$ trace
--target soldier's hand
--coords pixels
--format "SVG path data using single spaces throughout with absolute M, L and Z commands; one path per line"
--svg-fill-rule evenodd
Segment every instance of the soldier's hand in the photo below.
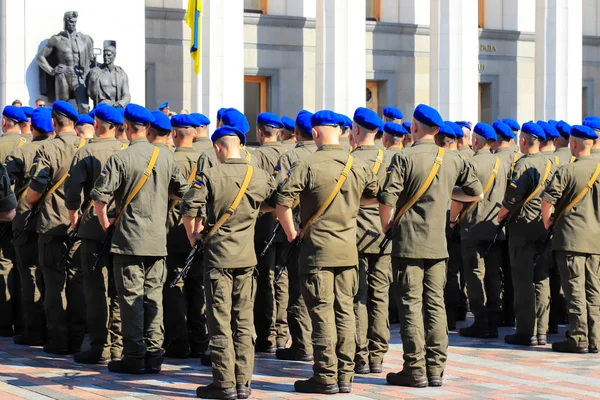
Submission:
M 288 234 L 287 232 L 286 234 L 288 242 L 292 242 L 299 236 L 301 232 L 295 230 L 291 232 Z
M 75 230 L 77 226 L 79 221 L 79 217 L 78 213 L 71 214 L 70 212 L 69 218 L 70 216 L 71 227 L 74 231 Z
M 67 69 L 65 65 L 61 64 L 58 64 L 54 69 L 52 73 L 52 75 L 63 74 L 65 73 Z

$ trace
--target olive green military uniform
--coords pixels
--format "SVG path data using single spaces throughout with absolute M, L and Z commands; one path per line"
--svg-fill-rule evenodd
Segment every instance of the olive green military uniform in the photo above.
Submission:
M 79 352 L 84 337 L 86 322 L 85 318 L 86 308 L 78 241 L 69 251 L 70 262 L 61 267 L 60 262 L 67 250 L 68 235 L 71 228 L 67 209 L 64 204 L 64 183 L 39 205 L 40 213 L 37 226 L 38 238 L 38 255 L 45 287 L 44 300 L 44 308 L 46 316 L 47 336 L 46 348 L 54 353 Z M 36 164 L 29 186 L 34 191 L 45 193 L 67 174 L 74 155 L 82 143 L 80 138 L 73 132 L 63 132 L 57 134 L 55 138 L 46 142 L 38 150 L 35 156 Z
M 392 261 L 394 269 L 394 282 L 401 319 L 401 332 L 404 354 L 404 372 L 416 376 L 439 377 L 443 375 L 447 357 L 448 335 L 444 302 L 444 287 L 446 279 L 446 260 L 448 256 L 447 248 L 442 245 L 445 241 L 445 230 L 448 206 L 454 185 L 461 186 L 467 195 L 479 195 L 483 190 L 471 167 L 455 154 L 447 152 L 434 180 L 426 192 L 400 219 L 393 231 L 392 250 Z M 422 187 L 431 171 L 439 148 L 433 141 L 419 140 L 410 147 L 395 155 L 391 162 L 386 183 L 379 196 L 380 203 L 399 209 Z
M 492 154 L 486 149 L 481 149 L 468 161 L 482 185 L 487 186 L 494 173 L 494 168 L 498 165 L 493 181 L 482 201 L 476 203 L 474 207 L 465 214 L 460 224 L 464 271 L 470 308 L 474 315 L 475 319 L 473 327 L 483 333 L 493 337 L 497 336 L 497 326 L 501 319 L 502 302 L 501 297 L 502 290 L 500 272 L 502 260 L 501 243 L 504 239 L 504 235 L 500 235 L 484 257 L 490 243 L 493 239 L 498 227 L 497 215 L 504 197 L 509 176 L 509 165 L 501 161 L 497 155 Z M 469 205 L 465 204 L 463 208 L 463 213 Z
M 281 143 L 285 150 L 286 151 L 288 151 L 294 148 L 295 148 L 297 142 L 293 139 L 286 139 L 288 140 L 283 140 Z
M 163 298 L 164 309 L 169 310 L 165 314 L 165 346 L 167 356 L 174 356 L 183 357 L 190 354 L 197 357 L 204 353 L 208 345 L 205 311 L 202 258 L 197 256 L 185 279 L 180 280 L 175 287 L 171 289 L 170 284 L 181 270 L 189 253 L 192 249 L 182 222 L 180 209 L 181 203 L 175 200 L 171 200 L 167 224 L 168 231 L 167 240 L 167 279 L 163 293 Z M 195 167 L 201 151 L 191 147 L 180 147 L 175 150 L 174 156 L 183 175 L 190 181 L 191 174 L 195 172 Z
M 12 308 L 18 309 L 17 304 L 11 304 L 12 297 L 13 295 L 8 290 L 19 291 L 18 287 L 11 287 L 9 282 L 10 282 L 11 275 L 16 273 L 11 271 L 11 273 L 2 276 L 1 288 L 3 292 L 10 295 L 3 299 L 2 309 L 3 315 L 2 319 L 4 324 L 6 324 L 7 335 L 12 336 L 12 324 L 15 320 L 15 327 L 18 327 L 17 323 L 18 321 L 17 317 L 12 315 Z M 8 175 L 4 166 L 0 164 L 0 212 L 7 212 L 17 207 L 17 201 L 15 195 L 11 189 L 11 184 Z
M 466 145 L 465 146 L 459 147 L 457 151 L 459 156 L 464 160 L 467 160 L 474 156 L 475 152 L 472 150 L 470 146 Z
M 388 311 L 389 288 L 392 276 L 391 259 L 389 255 L 389 248 L 380 256 L 379 245 L 383 238 L 381 223 L 377 204 L 366 206 L 361 206 L 357 219 L 357 242 L 358 254 L 359 286 L 358 292 L 354 300 L 354 308 L 356 320 L 357 339 L 355 361 L 355 370 L 360 371 L 361 368 L 368 370 L 370 364 L 380 365 L 387 350 L 390 337 Z M 381 188 L 386 178 L 386 171 L 392 157 L 385 158 L 385 152 L 373 146 L 358 146 L 351 154 L 355 157 L 364 161 L 376 175 Z
M 0 238 L 0 316 L 0 336 L 13 336 L 13 324 L 16 331 L 23 330 L 22 326 L 20 306 L 20 293 L 19 287 L 21 286 L 18 271 L 14 269 L 15 261 L 15 255 L 10 235 L 11 227 L 11 222 L 0 223 L 0 232 L 5 232 Z M 14 150 L 17 146 L 25 144 L 28 140 L 18 133 L 11 133 L 5 132 L 0 138 L 0 163 L 4 162 L 8 154 Z
M 572 339 L 577 347 L 597 349 L 600 344 L 600 252 L 597 241 L 600 234 L 600 184 L 597 178 L 589 191 L 575 206 L 567 210 L 554 226 L 554 236 L 552 242 L 552 249 L 555 253 L 564 292 L 566 297 L 569 320 L 568 338 Z M 591 156 L 579 157 L 573 164 L 566 164 L 560 167 L 542 194 L 542 199 L 555 206 L 555 219 L 574 198 L 580 194 L 589 182 L 599 162 Z
M 256 267 L 258 275 L 257 280 L 257 287 L 254 311 L 254 321 L 256 332 L 256 351 L 268 351 L 277 345 L 276 318 L 277 307 L 275 299 L 274 266 L 276 262 L 276 252 L 275 247 L 271 246 L 264 256 L 258 258 Z M 270 174 L 273 173 L 280 157 L 286 150 L 280 142 L 265 142 L 252 152 L 251 164 Z M 276 224 L 272 213 L 263 213 L 257 219 L 254 239 L 256 254 L 260 255 Z
M 207 137 L 201 137 L 195 139 L 192 145 L 195 151 L 201 154 L 202 153 L 213 148 L 213 145 L 211 140 Z
M 313 354 L 313 348 L 311 340 L 312 327 L 306 304 L 302 295 L 298 261 L 298 253 L 296 252 L 291 258 L 286 269 L 280 278 L 278 282 L 288 282 L 287 316 L 287 320 L 292 343 L 290 350 L 292 353 L 304 356 Z M 295 148 L 283 154 L 280 158 L 275 170 L 275 179 L 280 187 L 285 181 L 292 167 L 301 160 L 314 153 L 317 149 L 315 142 L 311 140 L 298 142 Z M 282 231 L 276 240 L 277 259 L 278 263 L 283 263 L 287 254 L 290 245 Z M 299 225 L 299 210 L 297 207 L 294 214 L 297 229 Z M 284 307 L 280 302 L 277 307 Z
M 340 137 L 340 144 L 345 151 L 346 149 L 349 153 L 352 149 L 348 137 Z
M 572 163 L 575 161 L 575 157 L 571 154 L 569 147 L 563 147 L 555 150 L 554 155 L 554 161 L 553 159 L 554 164 L 558 167 L 568 164 Z
M 517 334 L 527 337 L 546 334 L 548 325 L 550 297 L 549 282 L 549 249 L 545 253 L 534 268 L 534 261 L 536 250 L 542 243 L 546 235 L 546 231 L 541 218 L 541 190 L 527 203 L 521 205 L 536 188 L 543 177 L 548 159 L 540 153 L 522 156 L 516 164 L 503 201 L 503 206 L 515 214 L 508 225 L 509 243 L 509 253 L 511 262 L 514 290 L 514 300 Z M 555 168 L 552 166 L 550 177 Z M 547 183 L 542 182 L 542 188 Z
M 36 230 L 38 216 L 35 215 L 29 225 L 13 243 L 16 259 L 16 264 L 20 275 L 22 310 L 23 314 L 24 332 L 31 342 L 43 342 L 45 328 L 44 323 L 45 317 L 42 297 L 43 289 L 42 271 L 39 267 L 37 246 L 38 238 Z M 40 137 L 30 142 L 17 148 L 6 157 L 6 169 L 10 177 L 14 182 L 14 188 L 18 201 L 15 217 L 12 222 L 12 229 L 15 234 L 24 228 L 25 219 L 29 212 L 24 196 L 30 180 L 32 168 L 36 151 L 46 142 L 47 138 Z
M 249 386 L 254 367 L 253 324 L 253 306 L 256 287 L 254 275 L 257 260 L 253 244 L 255 225 L 261 203 L 275 191 L 275 182 L 268 173 L 255 167 L 250 183 L 238 207 L 217 232 L 206 244 L 204 250 L 204 277 L 207 307 L 207 318 L 209 326 L 213 381 L 214 386 L 224 389 L 234 388 L 238 385 Z M 207 217 L 205 225 L 209 230 L 232 204 L 240 189 L 248 168 L 246 161 L 242 159 L 228 159 L 223 163 L 201 173 L 197 177 L 193 187 L 185 196 L 182 209 L 183 216 L 199 217 L 202 207 L 206 207 Z
M 89 143 L 75 153 L 64 188 L 65 194 L 65 205 L 67 209 L 85 211 L 80 220 L 77 235 L 81 240 L 80 252 L 87 309 L 87 326 L 90 339 L 90 349 L 89 354 L 92 359 L 121 358 L 122 348 L 121 321 L 119 305 L 113 276 L 114 272 L 111 258 L 109 254 L 103 254 L 95 269 L 93 268 L 96 263 L 96 254 L 101 252 L 105 233 L 100 225 L 89 198 L 94 183 L 101 173 L 103 167 L 110 156 L 122 150 L 122 143 L 114 138 L 92 138 Z
M 600 160 L 600 149 L 592 149 L 591 152 L 591 156 L 598 160 Z
M 113 233 L 110 250 L 114 255 L 113 263 L 115 284 L 119 298 L 122 320 L 123 350 L 123 364 L 126 368 L 139 369 L 144 367 L 144 358 L 146 368 L 160 368 L 163 352 L 162 346 L 164 337 L 163 323 L 162 290 L 166 279 L 165 258 L 167 254 L 166 243 L 166 224 L 169 193 L 181 198 L 190 186 L 181 173 L 172 153 L 164 146 L 159 146 L 160 152 L 152 173 L 148 180 L 123 213 Z M 155 147 L 144 138 L 140 138 L 131 142 L 129 147 L 109 157 L 100 176 L 96 181 L 90 196 L 92 200 L 106 204 L 114 197 L 118 211 L 140 180 L 148 166 Z
M 356 220 L 359 210 L 361 197 L 375 198 L 379 189 L 376 177 L 366 163 L 354 156 L 354 164 L 340 191 L 322 215 L 307 231 L 299 251 L 299 270 L 303 296 L 312 321 L 312 340 L 314 352 L 313 380 L 326 385 L 351 382 L 354 375 L 354 360 L 356 348 L 356 324 L 353 309 L 353 300 L 358 290 L 358 254 L 356 246 Z M 315 153 L 300 160 L 289 172 L 289 177 L 279 189 L 276 199 L 277 204 L 291 208 L 295 199 L 300 196 L 300 220 L 305 224 L 330 195 L 348 159 L 348 153 L 341 145 L 323 145 Z

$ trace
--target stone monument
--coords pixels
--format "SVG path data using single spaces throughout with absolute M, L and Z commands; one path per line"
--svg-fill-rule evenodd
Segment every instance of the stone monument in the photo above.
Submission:
M 88 95 L 94 102 L 94 106 L 101 104 L 107 104 L 118 108 L 126 106 L 131 100 L 129 88 L 128 77 L 124 70 L 120 67 L 115 65 L 114 61 L 116 57 L 116 41 L 112 40 L 105 40 L 103 46 L 103 57 L 104 63 L 91 69 L 86 80 L 86 86 Z
M 39 66 L 42 71 L 40 85 L 40 92 L 48 97 L 49 101 L 76 99 L 79 114 L 89 112 L 88 97 L 85 86 L 86 77 L 91 67 L 94 58 L 93 51 L 93 39 L 89 36 L 76 31 L 78 11 L 69 11 L 64 14 L 63 20 L 64 24 L 64 31 L 52 36 L 38 54 L 36 59 Z

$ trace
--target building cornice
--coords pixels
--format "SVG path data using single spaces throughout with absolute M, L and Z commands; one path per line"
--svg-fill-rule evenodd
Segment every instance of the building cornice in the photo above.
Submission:
M 174 8 L 150 7 L 145 7 L 145 11 L 146 19 L 172 20 L 176 20 L 180 21 L 185 19 L 186 10 L 182 9 Z

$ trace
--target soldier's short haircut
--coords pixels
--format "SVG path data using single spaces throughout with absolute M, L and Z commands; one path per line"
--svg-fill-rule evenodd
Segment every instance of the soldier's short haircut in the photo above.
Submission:
M 522 136 L 525 140 L 526 144 L 530 146 L 537 142 L 542 142 L 537 137 L 528 133 L 521 131 L 521 134 Z
M 174 129 L 178 135 L 185 137 L 194 137 L 196 134 L 196 128 L 190 127 L 175 127 Z
M 241 145 L 241 141 L 239 137 L 231 135 L 232 136 L 224 136 L 218 139 L 215 143 L 227 149 L 228 149 L 232 146 L 239 146 Z
M 167 136 L 172 132 L 168 130 L 159 129 L 153 126 L 150 126 L 149 132 L 154 136 L 163 137 Z
M 489 140 L 482 136 L 477 133 L 473 133 L 473 134 L 477 139 L 477 140 L 481 142 L 485 142 L 487 145 L 491 146 L 494 142 L 493 140 Z M 500 136 L 499 134 L 498 136 Z
M 438 145 L 439 146 L 443 147 L 452 145 L 456 140 L 455 139 L 439 133 L 434 136 L 435 141 Z
M 261 123 L 257 123 L 257 128 L 261 130 L 266 137 L 271 137 L 276 136 L 279 132 L 280 129 Z
M 129 120 L 126 119 L 126 120 L 129 124 L 130 125 L 132 130 L 136 133 L 140 130 L 140 128 L 144 127 L 148 130 L 150 128 L 150 124 L 144 124 L 133 122 Z
M 397 144 L 399 144 L 403 142 L 403 136 L 396 136 L 386 132 L 381 136 L 383 136 L 390 142 L 396 145 Z
M 7 128 L 10 128 L 17 125 L 19 124 L 14 120 L 5 116 L 2 116 L 2 119 L 6 121 Z
M 52 111 L 52 117 L 56 122 L 57 127 L 60 128 L 68 126 L 74 126 L 75 122 L 64 115 L 55 111 Z

